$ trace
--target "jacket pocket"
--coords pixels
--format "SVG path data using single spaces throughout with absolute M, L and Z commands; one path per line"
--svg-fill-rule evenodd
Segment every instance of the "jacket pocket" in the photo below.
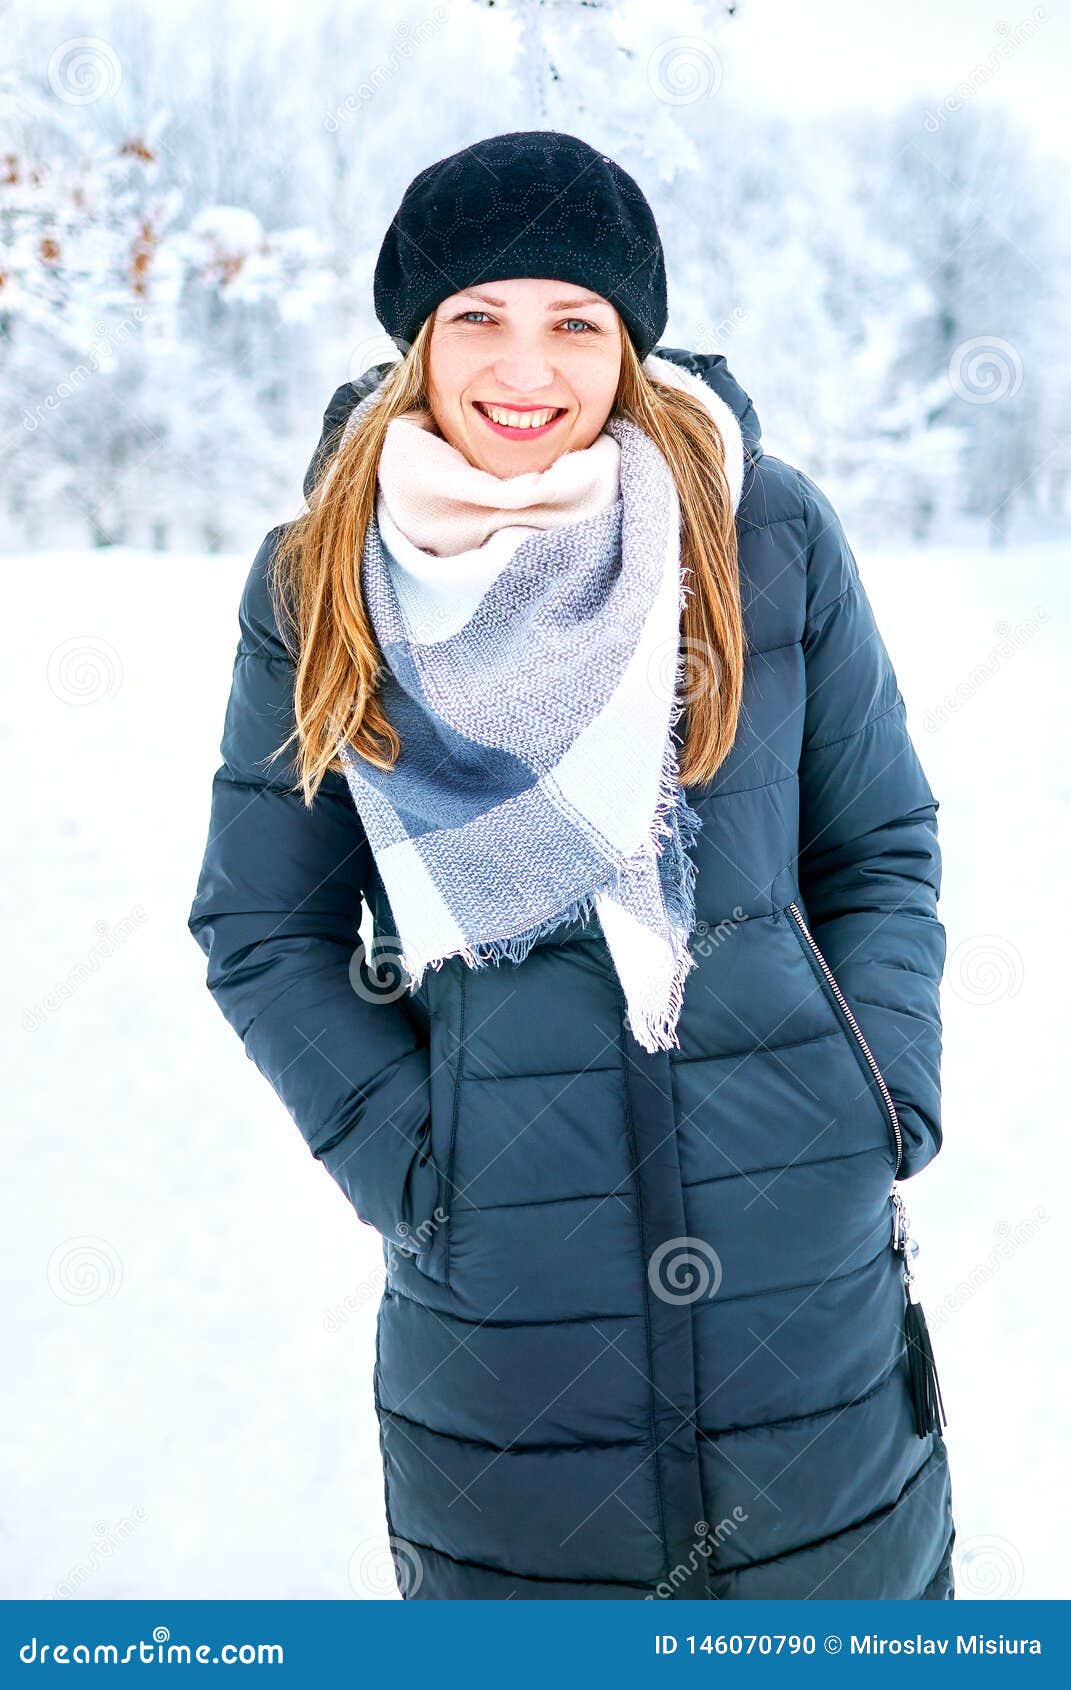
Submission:
M 903 1156 L 902 1132 L 895 1104 L 888 1085 L 829 964 L 809 928 L 798 903 L 792 901 L 784 910 L 818 981 L 833 1009 L 854 1053 L 865 1078 L 887 1122 L 895 1157 L 893 1181 L 897 1179 Z
M 419 1154 L 415 1159 L 412 1180 L 424 1193 L 425 1220 L 404 1243 L 392 1243 L 388 1257 L 388 1271 L 403 1282 L 412 1273 L 442 1285 L 449 1284 L 450 1218 L 454 1152 L 457 1125 L 464 1003 L 464 972 L 447 963 L 429 982 L 428 1003 L 429 1114 Z
M 869 1085 L 888 1122 L 896 1162 L 889 1197 L 892 1213 L 891 1248 L 899 1257 L 904 1288 L 903 1335 L 908 1387 L 917 1437 L 942 1443 L 941 1432 L 947 1420 L 930 1336 L 915 1284 L 914 1258 L 919 1247 L 910 1232 L 906 1207 L 896 1182 L 902 1160 L 902 1131 L 891 1091 L 830 966 L 808 926 L 797 902 L 784 907 L 800 944 L 839 1019 Z

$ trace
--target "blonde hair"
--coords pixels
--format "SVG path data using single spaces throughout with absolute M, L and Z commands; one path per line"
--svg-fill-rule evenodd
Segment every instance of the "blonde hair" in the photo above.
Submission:
M 387 373 L 360 424 L 321 469 L 304 511 L 285 528 L 274 552 L 268 578 L 278 624 L 295 661 L 294 728 L 275 756 L 297 739 L 296 765 L 306 805 L 311 805 L 325 773 L 343 771 L 338 749 L 345 744 L 380 770 L 392 769 L 402 745 L 377 696 L 384 660 L 364 601 L 360 576 L 366 529 L 374 514 L 380 454 L 389 422 L 408 410 L 427 407 L 427 364 L 434 312 L 425 321 L 406 356 Z M 662 453 L 673 476 L 681 506 L 681 562 L 688 591 L 680 625 L 685 680 L 677 696 L 681 707 L 680 780 L 684 786 L 708 782 L 729 753 L 737 730 L 743 682 L 744 642 L 734 513 L 720 432 L 702 400 L 645 372 L 629 336 L 622 331 L 622 368 L 611 415 L 628 418 L 645 431 Z

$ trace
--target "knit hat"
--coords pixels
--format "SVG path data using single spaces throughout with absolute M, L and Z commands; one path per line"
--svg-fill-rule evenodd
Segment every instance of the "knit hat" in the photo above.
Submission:
M 651 208 L 635 180 L 614 161 L 576 137 L 551 130 L 508 133 L 485 139 L 425 168 L 410 183 L 382 244 L 373 277 L 376 317 L 403 351 L 412 343 L 426 317 L 448 296 L 480 283 L 522 277 L 554 279 L 585 286 L 609 300 L 619 312 L 641 360 L 656 346 L 667 322 L 666 275 L 661 241 Z

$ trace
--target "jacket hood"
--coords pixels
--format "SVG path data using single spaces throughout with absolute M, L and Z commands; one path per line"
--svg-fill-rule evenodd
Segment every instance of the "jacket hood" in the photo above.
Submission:
M 724 406 L 739 426 L 744 477 L 749 466 L 762 456 L 760 423 L 751 398 L 731 373 L 723 354 L 694 353 L 681 349 L 660 346 L 651 356 L 656 361 L 679 366 L 684 376 L 698 377 Z M 303 481 L 304 496 L 308 499 L 322 469 L 339 445 L 352 410 L 379 385 L 393 366 L 387 362 L 372 367 L 357 380 L 343 384 L 332 396 L 324 415 L 320 438 L 309 462 Z M 720 422 L 718 407 L 711 407 Z

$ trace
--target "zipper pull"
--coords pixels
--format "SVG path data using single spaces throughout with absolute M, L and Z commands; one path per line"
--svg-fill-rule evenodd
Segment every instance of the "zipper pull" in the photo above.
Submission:
M 921 1439 L 940 1431 L 947 1421 L 929 1332 L 916 1287 L 914 1263 L 919 1251 L 918 1242 L 910 1235 L 907 1211 L 901 1192 L 895 1186 L 890 1194 L 894 1207 L 892 1244 L 894 1251 L 903 1255 L 903 1279 L 906 1295 L 903 1332 L 908 1363 L 909 1385 L 917 1434 Z
M 894 1187 L 890 1193 L 894 1208 L 892 1227 L 892 1246 L 895 1251 L 904 1255 L 904 1275 L 910 1293 L 910 1282 L 914 1277 L 913 1264 L 919 1253 L 919 1243 L 910 1233 L 909 1218 L 902 1194 Z
M 890 1199 L 893 1204 L 892 1235 L 892 1247 L 894 1251 L 899 1251 L 902 1231 L 903 1200 L 895 1186 L 890 1193 Z
M 916 1260 L 919 1255 L 919 1240 L 912 1239 L 911 1228 L 904 1199 L 895 1186 L 889 1194 L 894 1204 L 892 1215 L 892 1246 L 896 1252 L 904 1254 L 904 1283 L 907 1290 L 907 1299 L 913 1303 L 919 1301 L 916 1285 Z
M 892 1226 L 892 1248 L 898 1252 L 905 1248 L 905 1244 L 909 1234 L 908 1219 L 905 1202 L 901 1193 L 895 1185 L 890 1192 L 890 1198 L 894 1206 Z

